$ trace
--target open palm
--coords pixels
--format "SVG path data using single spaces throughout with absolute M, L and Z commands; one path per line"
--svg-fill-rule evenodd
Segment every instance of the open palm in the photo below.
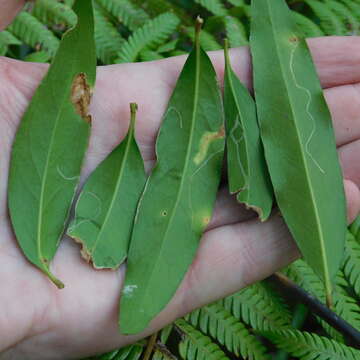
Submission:
M 25 63 L 0 57 L 0 269 L 0 343 L 1 359 L 71 359 L 106 351 L 129 343 L 152 332 L 193 309 L 238 290 L 248 284 L 264 278 L 296 258 L 298 251 L 279 215 L 275 215 L 263 225 L 226 193 L 226 189 L 220 190 L 213 219 L 202 239 L 199 251 L 181 286 L 170 304 L 154 321 L 146 332 L 136 337 L 126 337 L 119 334 L 117 328 L 118 304 L 125 268 L 121 267 L 118 271 L 95 271 L 79 257 L 79 247 L 65 236 L 52 265 L 52 270 L 66 285 L 65 289 L 59 290 L 22 256 L 14 237 L 8 217 L 6 199 L 8 168 L 12 141 L 23 113 L 36 87 L 47 69 L 46 65 Z M 154 145 L 161 118 L 185 58 L 177 57 L 155 62 L 117 65 L 98 68 L 98 77 L 91 108 L 93 119 L 92 135 L 83 170 L 82 181 L 126 134 L 129 122 L 129 102 L 137 102 L 139 107 L 136 135 L 148 171 L 155 161 Z M 333 117 L 347 194 L 349 219 L 353 219 L 360 209 L 360 163 L 357 158 L 360 151 L 360 73 L 360 38 L 333 38 L 313 39 L 310 43 Z M 231 51 L 234 68 L 243 81 L 250 86 L 250 56 L 246 48 Z M 221 80 L 223 70 L 223 53 L 215 52 L 210 55 Z

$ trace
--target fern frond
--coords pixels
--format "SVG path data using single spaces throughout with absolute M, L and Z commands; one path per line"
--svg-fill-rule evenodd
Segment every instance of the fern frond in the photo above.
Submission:
M 212 342 L 210 338 L 206 336 L 182 319 L 178 319 L 175 323 L 179 330 L 183 333 L 184 339 L 180 342 L 179 346 L 179 350 L 181 357 L 185 360 L 229 360 L 229 359 L 216 343 Z
M 153 18 L 163 13 L 168 12 L 172 12 L 179 17 L 184 25 L 189 25 L 193 23 L 193 21 L 186 11 L 181 7 L 175 3 L 171 0 L 132 0 L 133 3 L 140 7 L 152 18 Z
M 14 36 L 13 34 L 8 31 L 4 31 L 6 30 L 0 32 L 0 56 L 1 56 L 6 54 L 8 50 L 8 46 L 13 45 L 21 45 L 21 41 Z
M 24 61 L 31 62 L 45 63 L 50 61 L 50 57 L 51 58 L 49 54 L 43 51 L 36 51 L 31 53 L 24 58 Z
M 177 357 L 173 354 L 171 352 L 164 344 L 165 343 L 157 342 L 155 346 L 155 351 L 153 355 L 152 360 L 177 360 Z
M 167 341 L 173 329 L 173 325 L 171 324 L 161 330 L 160 335 L 160 339 L 161 343 L 166 344 Z
M 12 23 L 7 29 L 22 41 L 32 47 L 38 50 L 42 49 L 50 55 L 53 56 L 56 52 L 59 45 L 59 39 L 49 30 L 37 19 L 34 16 L 24 11 L 18 14 Z
M 339 17 L 324 3 L 320 2 L 316 0 L 305 0 L 305 3 L 311 8 L 315 15 L 319 18 L 320 22 L 320 26 L 327 35 L 343 35 L 347 34 L 347 29 L 345 25 Z
M 156 51 L 155 51 L 148 49 L 143 49 L 139 54 L 140 60 L 144 62 L 158 60 L 163 59 L 164 57 Z
M 62 0 L 63 3 L 69 7 L 70 7 L 72 8 L 74 4 L 75 0 Z
M 223 16 L 227 15 L 227 10 L 221 0 L 195 0 L 195 2 L 199 4 L 208 10 L 208 11 L 217 16 Z
M 123 44 L 119 53 L 116 62 L 132 62 L 136 60 L 140 52 L 145 48 L 150 48 L 164 42 L 176 29 L 179 23 L 179 19 L 172 13 L 164 13 L 153 19 L 148 21 L 144 26 L 134 31 L 127 41 Z
M 76 24 L 77 20 L 76 15 L 70 7 L 60 2 L 52 0 L 37 0 L 32 10 L 32 14 L 43 23 L 49 25 L 49 26 L 54 25 L 72 26 Z
M 291 322 L 291 315 L 283 301 L 265 282 L 259 282 L 248 287 L 222 300 L 225 308 L 233 314 L 236 318 L 240 319 L 257 330 L 279 329 L 290 326 Z
M 240 355 L 244 358 L 251 360 L 265 360 L 270 358 L 266 353 L 266 349 L 260 341 L 253 335 L 249 331 L 246 327 L 219 303 L 214 303 L 214 304 L 206 306 L 193 312 L 186 316 L 186 320 L 196 327 L 200 328 L 202 332 L 210 336 L 228 349 L 232 353 L 238 356 Z
M 350 229 L 350 230 L 354 237 L 359 243 L 360 241 L 360 216 L 358 216 L 355 221 L 351 224 Z
M 117 56 L 117 55 L 121 49 L 121 47 L 125 40 L 122 37 L 119 32 L 116 28 L 111 22 L 106 13 L 100 6 L 94 6 L 95 32 L 95 41 L 96 45 L 97 57 L 101 60 L 103 64 L 113 64 Z
M 304 261 L 300 259 L 294 262 L 288 267 L 283 271 L 287 276 L 307 291 L 316 296 L 319 300 L 324 301 L 325 295 L 324 291 L 324 287 L 320 279 Z
M 325 337 L 322 337 L 312 333 L 297 331 L 299 330 L 281 330 L 279 331 L 274 331 L 266 333 L 266 337 L 273 341 L 278 347 L 289 353 L 293 356 L 302 360 L 360 360 L 360 351 L 354 349 L 338 343 Z
M 160 53 L 164 53 L 168 52 L 173 51 L 176 49 L 176 46 L 178 42 L 178 39 L 173 39 L 175 40 L 171 40 L 161 45 L 157 48 L 157 52 Z
M 244 26 L 236 17 L 230 16 L 225 16 L 223 19 L 225 27 L 227 37 L 229 41 L 230 47 L 237 47 L 244 46 L 248 44 L 248 37 Z
M 340 277 L 343 282 L 345 282 L 345 286 L 336 286 L 334 296 L 334 309 L 337 314 L 344 319 L 354 327 L 357 329 L 360 329 L 360 307 L 355 299 L 350 296 L 345 289 L 348 284 L 342 271 L 339 271 L 337 276 Z
M 299 13 L 294 11 L 293 13 L 295 18 L 295 20 L 298 26 L 306 37 L 317 37 L 324 36 L 324 33 L 319 26 L 312 21 L 312 20 L 305 16 Z
M 120 349 L 113 355 L 111 356 L 114 356 L 108 359 L 110 360 L 139 360 L 144 349 L 143 345 L 139 343 L 136 343 Z M 102 360 L 104 359 L 99 359 Z
M 222 47 L 217 41 L 213 35 L 205 30 L 202 30 L 200 34 L 200 44 L 203 49 L 203 50 L 207 51 L 218 50 L 222 49 Z M 184 30 L 187 36 L 194 42 L 195 38 L 194 29 L 193 27 L 185 27 Z
M 317 297 L 321 301 L 325 304 L 325 290 L 321 281 L 309 266 L 303 260 L 297 260 L 296 262 L 290 265 L 287 271 L 288 276 L 307 291 Z M 355 300 L 351 298 L 341 286 L 336 286 L 333 296 L 334 310 L 337 314 L 356 328 L 360 328 L 360 309 Z M 339 341 L 342 341 L 342 336 L 325 322 L 319 319 L 319 321 L 325 330 L 333 337 Z M 340 270 L 337 277 L 344 277 Z
M 343 270 L 346 277 L 349 282 L 352 286 L 355 293 L 360 299 L 360 244 L 354 237 L 350 232 L 348 232 L 346 244 L 345 249 L 345 258 L 343 266 Z
M 130 0 L 96 0 L 101 6 L 115 17 L 122 24 L 126 26 L 129 30 L 133 31 L 144 25 L 149 19 L 149 15 L 142 9 L 133 4 Z
M 360 22 L 360 3 L 357 2 L 352 0 L 340 0 L 340 2 L 346 6 L 352 13 L 356 18 L 358 22 L 359 20 Z
M 345 26 L 346 26 L 347 30 L 347 34 L 354 34 L 352 35 L 358 34 L 359 30 L 359 26 L 358 21 L 351 11 L 350 11 L 348 7 L 341 3 L 337 0 L 326 0 L 326 5 L 330 7 L 330 8 L 342 21 Z
M 156 349 L 152 357 L 152 360 L 176 360 L 176 357 L 172 357 L 169 355 L 165 354 L 160 351 Z
M 244 1 L 245 0 L 227 0 L 228 2 L 234 6 L 238 7 L 242 7 L 246 5 Z

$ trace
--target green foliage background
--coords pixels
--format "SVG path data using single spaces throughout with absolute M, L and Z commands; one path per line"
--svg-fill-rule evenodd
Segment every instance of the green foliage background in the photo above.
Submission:
M 225 359 L 274 360 L 298 359 L 305 360 L 360 360 L 360 351 L 352 347 L 348 340 L 322 320 L 313 315 L 307 308 L 279 291 L 270 280 L 265 280 L 248 287 L 226 298 L 197 310 L 167 327 L 158 334 L 152 359 L 219 360 Z M 217 50 L 222 48 L 222 38 L 228 37 L 231 47 L 243 46 L 248 44 L 250 9 L 248 0 L 94 0 L 95 8 L 97 57 L 99 64 L 107 64 L 155 60 L 187 53 L 191 49 L 194 39 L 192 26 L 196 16 L 201 15 L 206 21 L 201 37 L 201 44 L 205 50 Z M 64 31 L 77 21 L 71 7 L 74 0 L 38 0 L 34 3 L 28 3 L 25 8 L 5 31 L 0 32 L 0 54 L 27 61 L 49 62 L 56 52 L 60 38 Z M 289 3 L 299 26 L 307 37 L 330 35 L 358 35 L 360 30 L 360 0 L 290 0 Z M 337 277 L 334 299 L 334 311 L 360 331 L 360 217 L 349 229 L 346 245 L 346 255 L 341 269 Z M 299 260 L 283 270 L 283 273 L 324 302 L 324 288 L 319 279 L 303 261 Z M 142 358 L 147 344 L 146 339 L 128 347 L 93 358 L 100 360 L 133 360 Z

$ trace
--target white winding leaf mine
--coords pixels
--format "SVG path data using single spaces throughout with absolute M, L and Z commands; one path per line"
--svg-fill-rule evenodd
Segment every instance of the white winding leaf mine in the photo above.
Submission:
M 309 148 L 311 141 L 312 141 L 316 131 L 316 122 L 314 117 L 310 110 L 310 108 L 312 101 L 312 95 L 310 91 L 305 87 L 300 85 L 296 76 L 294 69 L 294 57 L 295 53 L 298 48 L 300 41 L 298 37 L 294 36 L 290 38 L 290 42 L 294 45 L 290 55 L 290 72 L 293 78 L 295 86 L 299 89 L 305 92 L 308 99 L 306 106 L 306 112 L 309 118 L 312 123 L 312 130 L 306 142 L 305 146 L 305 150 L 307 154 L 321 173 L 325 173 L 325 172 L 318 162 L 314 157 L 310 151 Z
M 86 74 L 80 72 L 75 78 L 72 84 L 71 93 L 71 101 L 74 106 L 76 111 L 86 122 L 91 123 L 91 117 L 92 116 L 88 115 L 91 98 L 91 91 L 90 87 L 87 82 Z

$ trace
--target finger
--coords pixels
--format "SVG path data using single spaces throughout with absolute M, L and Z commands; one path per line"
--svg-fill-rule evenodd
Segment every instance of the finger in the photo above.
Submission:
M 308 44 L 322 84 L 323 88 L 327 88 L 345 84 L 360 82 L 360 68 L 358 65 L 360 61 L 360 37 L 338 37 L 332 36 L 330 37 L 325 37 L 308 39 Z M 233 68 L 244 84 L 251 88 L 251 58 L 247 47 L 230 49 L 230 55 Z M 213 51 L 209 53 L 221 82 L 224 74 L 224 56 L 222 51 Z M 173 68 L 174 73 L 178 73 L 178 69 L 182 66 L 185 60 L 185 56 L 178 57 L 162 60 L 164 66 Z
M 230 195 L 229 191 L 227 186 L 225 186 L 219 190 L 212 218 L 207 228 L 207 231 L 214 229 L 221 226 L 232 224 L 248 220 L 257 217 L 257 215 L 254 211 L 246 209 L 244 205 L 239 203 L 236 199 L 236 195 Z
M 347 205 L 348 223 L 351 224 L 356 218 L 360 212 L 360 191 L 358 187 L 355 183 L 350 180 L 344 180 L 344 184 L 346 197 L 347 201 Z
M 360 138 L 360 83 L 355 84 L 345 85 L 325 90 L 324 94 L 332 116 L 336 138 L 337 146 L 341 146 L 356 140 Z
M 1 8 L 0 17 L 0 31 L 4 29 L 13 19 L 16 15 L 22 8 L 24 6 L 25 0 L 0 0 L 0 10 Z
M 343 173 L 344 178 L 350 180 L 360 188 L 360 163 L 359 159 L 360 149 L 360 139 L 351 143 L 347 144 L 343 146 L 339 149 L 339 156 L 342 167 Z

